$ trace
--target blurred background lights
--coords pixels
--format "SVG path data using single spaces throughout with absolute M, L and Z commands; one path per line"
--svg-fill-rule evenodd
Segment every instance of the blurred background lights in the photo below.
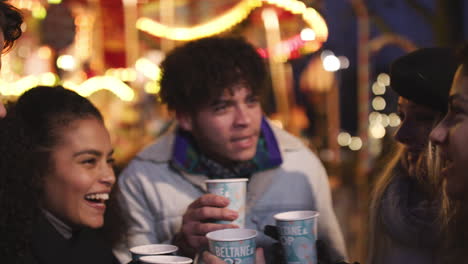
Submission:
M 144 88 L 146 93 L 153 94 L 158 94 L 160 90 L 160 87 L 159 82 L 155 81 L 150 81 L 146 83 Z
M 71 71 L 75 69 L 76 67 L 76 61 L 74 57 L 70 55 L 62 55 L 58 57 L 57 62 L 57 66 L 61 69 L 68 71 Z
M 30 47 L 26 46 L 20 46 L 17 50 L 18 57 L 19 56 L 23 58 L 26 58 L 30 56 L 31 51 Z
M 136 69 L 140 72 L 146 77 L 152 80 L 158 80 L 160 76 L 161 72 L 159 67 L 156 64 L 145 58 L 141 58 L 137 60 L 135 65 Z
M 378 83 L 383 86 L 389 86 L 390 84 L 390 77 L 389 75 L 385 73 L 382 73 L 378 75 L 377 80 Z
M 369 122 L 372 123 L 380 123 L 382 119 L 381 116 L 381 114 L 377 112 L 371 112 L 369 115 Z
M 26 23 L 22 23 L 21 25 L 21 29 L 24 34 L 28 28 Z
M 377 139 L 380 139 L 384 137 L 386 133 L 386 131 L 383 125 L 379 123 L 374 123 L 369 127 L 369 131 L 371 136 Z
M 61 0 L 48 0 L 47 2 L 50 4 L 59 4 L 63 1 Z
M 301 30 L 300 36 L 303 41 L 311 41 L 316 39 L 316 35 L 314 30 L 310 28 L 305 28 Z
M 383 110 L 385 109 L 386 105 L 386 103 L 383 97 L 377 96 L 372 101 L 372 105 L 374 109 L 378 111 Z
M 120 81 L 128 82 L 132 82 L 136 80 L 137 74 L 135 70 L 131 68 L 109 68 L 105 73 L 106 76 L 110 76 L 122 80 Z
M 381 95 L 385 94 L 386 90 L 386 87 L 380 83 L 379 82 L 375 82 L 372 86 L 372 92 L 376 95 Z
M 389 124 L 391 127 L 395 127 L 399 126 L 401 121 L 399 116 L 397 114 L 393 113 L 392 112 L 389 116 Z
M 14 89 L 12 90 L 27 90 L 39 84 L 39 79 L 35 76 L 31 75 L 23 78 L 14 83 L 12 88 Z
M 49 59 L 51 57 L 52 53 L 51 49 L 47 46 L 41 46 L 37 51 L 38 57 L 42 59 Z
M 231 28 L 246 19 L 253 10 L 265 4 L 275 5 L 275 8 L 281 8 L 287 10 L 296 15 L 301 15 L 303 20 L 309 27 L 313 29 L 317 39 L 323 43 L 328 37 L 328 28 L 324 19 L 314 8 L 308 7 L 302 2 L 297 0 L 242 0 L 229 10 L 222 15 L 208 21 L 204 23 L 189 27 L 176 27 L 165 25 L 146 17 L 142 17 L 137 20 L 136 27 L 141 30 L 155 36 L 175 40 L 190 40 L 218 34 Z
M 349 133 L 345 132 L 340 132 L 337 138 L 337 140 L 339 145 L 342 146 L 348 146 L 351 142 L 351 135 Z
M 304 3 L 297 1 L 283 1 L 283 7 L 287 10 L 291 11 L 293 13 L 301 13 L 305 11 L 306 10 L 306 6 Z M 279 5 L 281 4 L 280 2 L 282 1 L 272 0 L 267 0 L 267 2 L 271 2 L 270 3 Z
M 385 114 L 381 114 L 381 120 L 380 124 L 384 127 L 390 126 L 389 125 L 390 121 L 389 117 Z
M 283 128 L 283 124 L 281 120 L 276 119 L 272 119 L 271 122 L 278 127 Z
M 338 56 L 338 58 L 340 62 L 340 69 L 345 69 L 349 68 L 350 63 L 348 58 L 344 56 Z
M 81 95 L 86 97 L 95 92 L 104 89 L 110 91 L 120 98 L 121 100 L 126 101 L 131 101 L 134 97 L 134 93 L 132 89 L 127 85 L 120 80 L 114 77 L 110 76 L 97 76 L 89 79 L 77 86 L 71 83 L 67 83 L 72 87 L 69 88 L 74 90 Z M 64 86 L 66 85 L 64 82 Z
M 47 12 L 45 8 L 43 6 L 39 5 L 32 7 L 32 16 L 35 18 L 39 19 L 43 19 L 47 16 Z
M 56 85 L 58 81 L 58 76 L 55 74 L 51 72 L 47 72 L 43 74 L 42 74 L 39 76 L 41 85 L 52 86 Z
M 165 25 L 146 17 L 142 17 L 137 20 L 136 27 L 141 30 L 155 36 L 176 40 L 182 40 L 184 41 L 201 38 L 217 34 L 230 28 L 231 28 L 245 19 L 250 13 L 254 9 L 262 5 L 262 1 L 258 0 L 243 0 L 238 3 L 229 11 L 218 17 L 202 24 L 190 27 L 174 27 Z
M 125 82 L 132 82 L 136 80 L 136 71 L 133 69 L 129 68 L 125 68 L 121 70 L 120 79 Z
M 336 71 L 340 69 L 340 60 L 334 55 L 329 55 L 323 58 L 323 66 L 326 71 L 332 72 Z
M 267 29 L 275 29 L 279 28 L 279 22 L 277 14 L 274 8 L 267 8 L 262 11 L 261 15 Z
M 349 145 L 349 148 L 354 151 L 360 150 L 362 147 L 362 140 L 358 137 L 353 137 L 352 136 L 351 141 Z
M 325 58 L 326 57 L 331 55 L 335 55 L 334 54 L 332 51 L 328 50 L 323 50 L 320 55 L 322 62 Z

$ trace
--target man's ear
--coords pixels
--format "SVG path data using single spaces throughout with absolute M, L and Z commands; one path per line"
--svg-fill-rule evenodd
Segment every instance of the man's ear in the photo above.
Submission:
M 176 113 L 176 118 L 181 128 L 186 131 L 192 131 L 192 117 L 190 114 L 184 113 Z

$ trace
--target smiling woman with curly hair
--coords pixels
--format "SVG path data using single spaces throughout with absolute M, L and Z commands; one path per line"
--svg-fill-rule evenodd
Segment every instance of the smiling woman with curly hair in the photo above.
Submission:
M 113 202 L 116 196 L 115 179 L 113 168 L 113 151 L 109 135 L 99 111 L 85 98 L 72 91 L 59 87 L 43 87 L 39 86 L 28 91 L 19 98 L 17 103 L 4 120 L 0 121 L 0 150 L 3 155 L 0 158 L 0 205 L 2 210 L 0 217 L 0 258 L 8 263 L 74 263 L 118 263 L 111 251 L 112 242 L 120 237 L 120 230 L 112 229 L 110 224 L 119 219 L 117 204 Z M 104 219 L 113 219 L 104 226 Z M 118 228 L 125 228 L 120 223 Z

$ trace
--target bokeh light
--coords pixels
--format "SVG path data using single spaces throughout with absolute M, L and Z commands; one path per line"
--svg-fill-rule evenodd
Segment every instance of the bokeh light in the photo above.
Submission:
M 375 82 L 372 86 L 372 92 L 376 95 L 381 95 L 385 94 L 386 90 L 386 87 L 382 85 L 378 82 Z
M 391 113 L 389 116 L 389 125 L 392 127 L 396 127 L 400 125 L 401 121 L 399 116 L 395 113 Z
M 330 72 L 334 72 L 340 69 L 340 60 L 334 55 L 329 55 L 323 58 L 323 66 L 325 70 Z
M 373 123 L 369 128 L 370 135 L 374 138 L 379 139 L 383 138 L 385 136 L 386 132 L 386 131 L 383 125 L 379 123 Z
M 57 66 L 61 69 L 68 71 L 71 71 L 75 69 L 76 67 L 76 62 L 75 58 L 71 55 L 62 55 L 58 57 L 57 62 Z
M 377 96 L 372 101 L 372 105 L 374 109 L 378 111 L 383 110 L 385 109 L 386 105 L 386 103 L 383 97 Z
M 316 35 L 314 30 L 310 28 L 305 28 L 301 30 L 300 36 L 303 41 L 311 41 L 316 39 Z
M 389 86 L 390 84 L 390 77 L 389 75 L 385 73 L 380 73 L 382 74 L 379 74 L 377 78 L 377 82 L 382 86 Z
M 338 144 L 341 146 L 348 146 L 351 142 L 351 135 L 349 133 L 345 132 L 341 132 L 337 137 Z
M 362 142 L 361 138 L 357 137 L 352 137 L 351 139 L 351 143 L 349 144 L 349 148 L 354 151 L 360 150 L 362 147 Z

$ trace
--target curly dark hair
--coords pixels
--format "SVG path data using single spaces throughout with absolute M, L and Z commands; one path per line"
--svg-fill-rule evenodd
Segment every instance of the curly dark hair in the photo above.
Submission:
M 32 153 L 32 146 L 22 121 L 10 114 L 5 118 L 0 120 L 0 164 L 0 207 L 3 211 L 0 215 L 0 252 L 0 258 L 5 260 L 25 257 L 28 253 L 31 245 L 33 221 L 38 213 L 38 207 L 32 204 L 40 195 L 40 183 L 39 178 L 35 171 L 30 169 L 34 166 L 32 156 L 24 153 Z
M 267 75 L 264 63 L 254 47 L 244 39 L 239 37 L 210 37 L 189 42 L 182 46 L 176 48 L 169 53 L 161 65 L 162 75 L 160 82 L 161 89 L 160 96 L 163 102 L 167 103 L 169 109 L 184 113 L 192 113 L 201 107 L 205 106 L 222 95 L 225 89 L 231 89 L 237 84 L 245 84 L 256 96 L 261 93 L 266 83 Z
M 100 121 L 104 121 L 98 109 L 87 99 L 72 91 L 59 86 L 55 87 L 39 86 L 24 93 L 18 100 L 15 108 L 16 114 L 24 120 L 27 128 L 35 132 L 30 135 L 37 150 L 44 152 L 42 156 L 45 162 L 44 163 L 45 168 L 38 170 L 45 173 L 50 164 L 50 150 L 60 142 L 62 129 L 68 125 L 73 121 L 93 117 Z
M 32 230 L 32 224 L 35 218 L 40 211 L 40 205 L 43 189 L 43 178 L 55 167 L 52 158 L 52 149 L 61 142 L 64 129 L 74 121 L 89 118 L 95 118 L 103 123 L 102 116 L 96 107 L 87 99 L 72 91 L 59 86 L 55 87 L 38 86 L 24 93 L 18 100 L 5 119 L 0 122 L 0 147 L 1 153 L 8 153 L 0 157 L 0 167 L 1 171 L 0 184 L 0 204 L 3 211 L 0 215 L 0 225 L 2 237 L 0 241 L 0 256 L 14 254 L 19 255 L 30 250 Z M 106 215 L 106 219 L 112 219 L 112 224 L 116 221 L 123 222 L 117 202 L 112 201 L 118 196 L 112 195 Z M 115 242 L 123 236 L 120 225 L 118 232 L 113 228 L 106 227 L 102 229 L 110 232 L 104 235 L 109 239 L 111 243 Z
M 23 22 L 23 18 L 21 12 L 15 7 L 10 4 L 5 0 L 0 0 L 0 28 L 2 29 L 4 37 L 4 44 L 2 52 L 4 53 L 9 51 L 13 46 L 15 41 L 20 37 L 22 33 L 21 26 Z

